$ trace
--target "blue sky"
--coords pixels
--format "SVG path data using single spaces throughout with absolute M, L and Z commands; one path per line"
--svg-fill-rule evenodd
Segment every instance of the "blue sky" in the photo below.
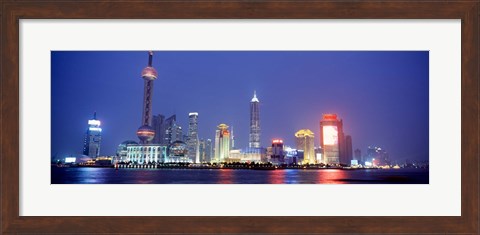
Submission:
M 344 122 L 344 133 L 352 136 L 353 148 L 359 148 L 364 154 L 369 145 L 380 146 L 389 152 L 392 159 L 428 160 L 428 103 L 429 55 L 427 51 L 253 51 L 155 51 L 152 64 L 160 74 L 154 84 L 152 107 L 154 114 L 177 115 L 178 121 L 186 131 L 189 112 L 199 112 L 199 137 L 214 139 L 215 127 L 222 122 L 234 127 L 236 147 L 246 147 L 248 143 L 249 119 L 249 103 L 255 90 L 260 101 L 261 137 L 262 146 L 268 146 L 272 138 L 283 138 L 286 144 L 295 147 L 294 132 L 307 127 L 315 133 L 315 144 L 319 145 L 319 122 L 323 113 L 336 113 Z M 143 81 L 140 74 L 148 61 L 148 52 L 142 51 L 52 51 L 52 155 L 62 156 L 81 153 L 88 119 L 92 117 L 94 110 L 103 124 L 101 155 L 114 155 L 118 144 L 126 140 L 138 140 L 135 134 L 141 123 L 141 113 L 143 98 Z

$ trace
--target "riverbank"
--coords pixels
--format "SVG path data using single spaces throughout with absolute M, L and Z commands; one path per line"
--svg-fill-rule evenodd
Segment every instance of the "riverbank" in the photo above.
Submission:
M 360 170 L 393 169 L 404 169 L 399 167 L 382 167 L 384 168 L 378 167 L 354 167 L 332 166 L 310 165 L 283 165 L 261 164 L 221 164 L 217 165 L 205 164 L 197 164 L 175 163 L 164 163 L 160 164 L 128 164 L 106 165 L 76 165 L 72 164 L 68 165 L 51 165 L 54 167 L 73 167 L 96 168 L 104 168 L 127 169 L 195 169 L 206 169 L 210 170 L 227 169 L 257 170 L 284 170 L 288 169 L 309 170 L 322 170 L 327 169 L 350 170 Z

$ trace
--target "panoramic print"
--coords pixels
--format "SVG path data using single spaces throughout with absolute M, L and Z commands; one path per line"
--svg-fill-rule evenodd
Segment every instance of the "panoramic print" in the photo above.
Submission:
M 51 184 L 429 184 L 429 51 L 51 51 Z

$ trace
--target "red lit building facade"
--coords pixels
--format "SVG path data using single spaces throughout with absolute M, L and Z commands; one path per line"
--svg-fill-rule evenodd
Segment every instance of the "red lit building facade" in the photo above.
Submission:
M 350 164 L 350 159 L 347 159 L 345 137 L 343 130 L 343 122 L 341 119 L 339 120 L 336 114 L 324 114 L 320 123 L 320 144 L 323 150 L 323 162 L 330 165 L 341 164 Z M 351 137 L 350 142 L 351 144 Z

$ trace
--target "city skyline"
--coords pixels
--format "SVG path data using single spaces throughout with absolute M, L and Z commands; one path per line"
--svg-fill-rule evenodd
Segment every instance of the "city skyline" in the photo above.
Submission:
M 319 146 L 319 134 L 321 115 L 327 113 L 336 113 L 344 122 L 345 134 L 352 136 L 353 149 L 359 148 L 364 152 L 369 145 L 380 146 L 389 151 L 393 160 L 405 158 L 423 160 L 428 159 L 428 52 L 177 52 L 156 52 L 156 61 L 153 66 L 158 69 L 158 78 L 155 86 L 152 110 L 153 115 L 162 114 L 166 116 L 177 115 L 177 121 L 184 130 L 188 129 L 188 113 L 198 112 L 198 139 L 214 139 L 216 125 L 223 123 L 235 128 L 236 146 L 242 148 L 248 147 L 249 129 L 249 101 L 255 89 L 260 100 L 260 117 L 262 127 L 261 146 L 267 147 L 273 138 L 285 139 L 286 145 L 295 146 L 294 133 L 301 129 L 311 129 L 315 134 L 315 146 Z M 140 85 L 141 77 L 138 73 L 144 66 L 144 52 L 52 52 L 52 154 L 75 154 L 79 148 L 72 144 L 76 138 L 73 130 L 84 129 L 77 134 L 83 136 L 85 129 L 85 117 L 96 111 L 104 129 L 101 155 L 114 155 L 117 145 L 126 140 L 136 140 L 135 131 L 127 132 L 142 119 L 136 117 L 141 108 Z M 84 86 L 88 84 L 87 94 L 77 94 L 68 88 Z M 360 73 L 348 78 L 342 65 Z M 67 130 L 60 128 L 66 120 L 74 127 Z M 407 131 L 416 132 L 412 139 L 404 131 L 410 125 Z M 312 83 L 320 86 L 312 95 Z M 362 82 L 370 85 L 366 91 L 362 89 Z M 357 102 L 367 95 L 369 102 Z M 198 79 L 191 73 L 190 68 L 196 72 Z M 402 95 L 403 101 L 392 95 Z M 325 94 L 326 99 L 314 99 Z M 225 86 L 222 79 L 226 79 L 229 86 Z M 319 68 L 327 69 L 329 73 L 322 72 Z M 359 111 L 355 104 L 366 110 Z M 382 75 L 387 78 L 387 82 L 381 80 Z M 338 91 L 328 98 L 333 90 Z M 63 102 L 70 105 L 60 107 Z M 118 93 L 130 98 L 119 97 Z M 223 78 L 229 75 L 233 79 Z M 293 74 L 292 69 L 300 74 Z M 403 114 L 396 117 L 395 113 Z

